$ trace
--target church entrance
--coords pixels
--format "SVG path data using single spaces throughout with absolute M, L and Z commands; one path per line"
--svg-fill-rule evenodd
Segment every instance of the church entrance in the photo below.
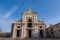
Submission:
M 20 37 L 21 35 L 21 30 L 17 30 L 17 37 Z
M 32 37 L 32 30 L 28 30 L 28 36 L 29 38 Z
M 43 30 L 40 30 L 39 33 L 40 37 L 43 37 Z

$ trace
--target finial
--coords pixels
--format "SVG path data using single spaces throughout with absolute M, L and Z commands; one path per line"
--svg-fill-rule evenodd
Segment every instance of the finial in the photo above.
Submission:
M 17 21 L 15 17 L 14 22 L 16 22 Z
M 43 23 L 44 21 L 44 16 L 42 19 Z
M 31 11 L 31 7 L 29 5 L 28 10 L 29 11 Z
M 31 12 L 31 7 L 29 5 L 27 12 L 29 15 Z

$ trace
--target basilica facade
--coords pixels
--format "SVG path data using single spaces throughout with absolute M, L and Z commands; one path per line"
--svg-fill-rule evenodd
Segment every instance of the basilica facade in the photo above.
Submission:
M 25 38 L 38 37 L 46 37 L 46 23 L 44 21 L 38 20 L 37 13 L 31 10 L 30 6 L 27 11 L 23 12 L 23 14 L 21 20 L 15 21 L 12 23 L 12 28 L 11 32 L 12 34 L 12 38 Z

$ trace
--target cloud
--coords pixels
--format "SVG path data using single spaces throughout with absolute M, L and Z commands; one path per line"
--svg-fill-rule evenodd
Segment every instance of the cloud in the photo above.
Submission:
M 2 30 L 2 31 L 6 32 L 10 32 L 11 31 L 11 27 L 13 20 L 7 20 L 9 19 L 6 20 L 2 18 L 1 20 L 0 18 L 0 27 Z
M 12 25 L 10 24 L 14 21 L 13 20 L 9 20 L 8 22 L 8 19 L 6 20 L 2 18 L 1 20 L 0 18 L 0 24 L 1 24 L 7 26 Z M 1 26 L 2 25 L 0 25 L 0 26 Z
M 10 31 L 11 25 L 11 24 L 13 21 L 13 19 L 9 20 L 7 18 L 11 16 L 16 10 L 18 10 L 19 7 L 16 5 L 14 5 L 11 9 L 5 12 L 4 15 L 0 16 L 0 27 L 2 27 L 3 31 L 8 31 L 6 30 Z
M 6 12 L 5 13 L 4 18 L 7 18 L 11 16 L 19 7 L 16 5 L 14 5 L 11 9 Z
M 57 17 L 56 19 L 56 17 L 50 20 L 47 21 L 50 23 L 54 23 L 60 21 L 60 18 Z
M 51 24 L 56 24 L 60 22 L 60 18 L 58 17 L 53 17 L 55 18 L 50 18 L 52 19 L 47 21 L 46 19 L 46 23 L 49 28 L 50 23 Z

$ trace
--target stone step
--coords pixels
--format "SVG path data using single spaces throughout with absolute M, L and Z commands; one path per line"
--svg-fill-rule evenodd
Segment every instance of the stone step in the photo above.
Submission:
M 0 38 L 0 40 L 60 40 L 60 39 L 56 38 L 27 38 L 23 39 L 19 38 Z
M 60 40 L 60 39 L 56 38 L 27 38 L 25 39 L 22 40 Z

